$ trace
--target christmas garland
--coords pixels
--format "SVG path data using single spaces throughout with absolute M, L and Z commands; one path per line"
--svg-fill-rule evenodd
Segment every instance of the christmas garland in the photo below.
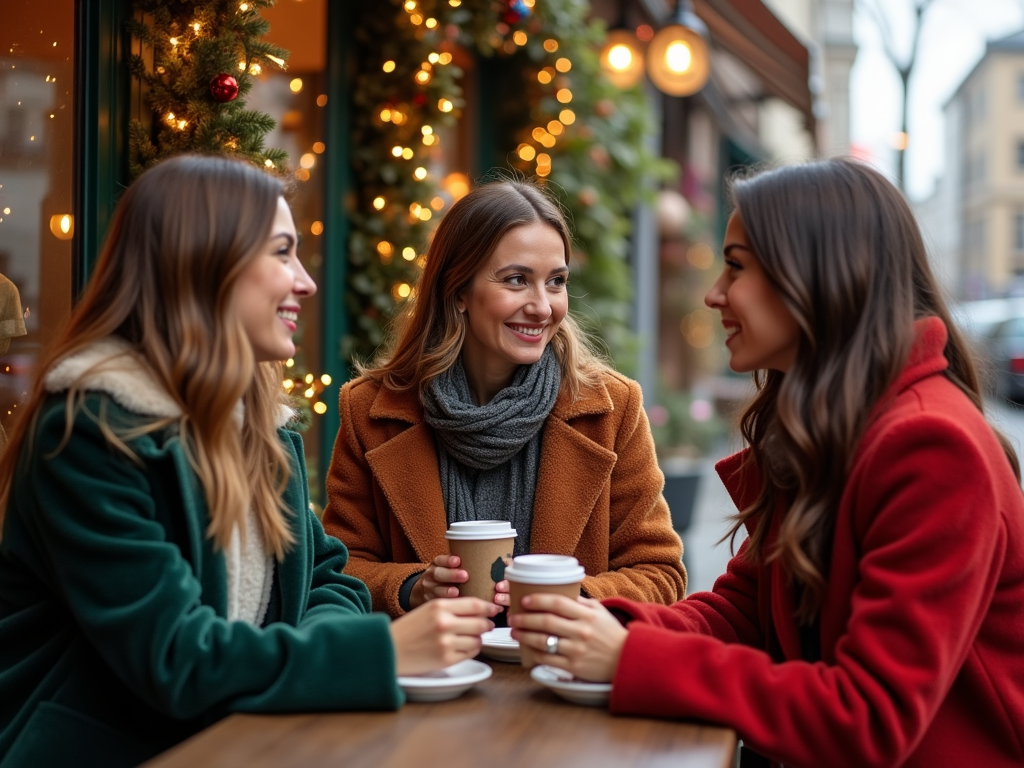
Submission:
M 515 94 L 523 124 L 516 143 L 506 149 L 513 158 L 509 169 L 547 184 L 561 202 L 573 226 L 577 246 L 571 290 L 573 310 L 591 322 L 620 368 L 629 372 L 635 364 L 633 339 L 627 327 L 632 292 L 627 256 L 633 206 L 650 198 L 655 182 L 673 176 L 676 166 L 644 148 L 653 126 L 651 110 L 641 89 L 618 90 L 602 75 L 597 55 L 605 33 L 599 24 L 587 22 L 587 0 L 383 0 L 356 10 L 352 142 L 357 189 L 350 215 L 348 310 L 356 324 L 344 343 L 344 355 L 368 359 L 380 345 L 395 304 L 412 295 L 428 236 L 445 210 L 464 191 L 465 183 L 445 184 L 430 174 L 431 160 L 441 151 L 438 127 L 454 125 L 465 107 L 456 59 L 460 48 L 474 50 L 484 57 L 502 57 L 522 72 L 522 94 Z

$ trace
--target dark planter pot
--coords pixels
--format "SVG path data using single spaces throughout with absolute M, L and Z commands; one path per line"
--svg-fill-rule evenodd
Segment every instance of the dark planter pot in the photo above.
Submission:
M 689 472 L 679 473 L 673 473 L 665 472 L 665 481 L 664 496 L 670 509 L 673 527 L 678 532 L 685 532 L 691 524 L 695 502 L 701 478 L 701 473 L 695 469 Z
M 693 520 L 695 504 L 703 472 L 703 465 L 696 461 L 667 460 L 662 465 L 662 470 L 665 476 L 665 485 L 663 494 L 669 507 L 673 527 L 683 540 L 684 548 L 683 563 L 688 569 L 693 555 L 687 550 L 685 533 L 689 528 Z

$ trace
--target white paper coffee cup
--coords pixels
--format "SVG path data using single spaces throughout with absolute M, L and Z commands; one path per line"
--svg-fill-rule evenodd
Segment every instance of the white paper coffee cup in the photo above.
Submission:
M 468 571 L 469 581 L 458 585 L 460 596 L 471 596 L 492 602 L 496 583 L 503 580 L 506 563 L 512 558 L 514 541 L 518 534 L 508 521 L 483 520 L 451 523 L 445 535 L 451 554 L 461 558 L 460 569 Z

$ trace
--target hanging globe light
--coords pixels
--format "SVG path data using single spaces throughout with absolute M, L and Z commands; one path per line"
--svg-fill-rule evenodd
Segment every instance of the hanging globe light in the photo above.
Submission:
M 633 30 L 623 29 L 614 29 L 608 33 L 600 54 L 600 63 L 605 75 L 612 84 L 619 88 L 628 88 L 639 82 L 644 73 L 644 56 L 640 42 Z
M 669 23 L 655 34 L 649 45 L 647 55 L 647 71 L 652 82 L 664 93 L 674 96 L 689 96 L 701 90 L 707 81 L 710 69 L 710 55 L 707 41 L 708 37 L 707 28 L 694 12 L 691 0 L 679 0 L 674 14 Z

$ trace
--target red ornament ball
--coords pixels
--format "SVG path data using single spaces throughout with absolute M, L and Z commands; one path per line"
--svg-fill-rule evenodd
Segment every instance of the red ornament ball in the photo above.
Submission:
M 213 98 L 217 101 L 223 103 L 234 100 L 239 95 L 239 87 L 236 78 L 226 73 L 221 73 L 212 80 L 210 86 L 210 92 Z

